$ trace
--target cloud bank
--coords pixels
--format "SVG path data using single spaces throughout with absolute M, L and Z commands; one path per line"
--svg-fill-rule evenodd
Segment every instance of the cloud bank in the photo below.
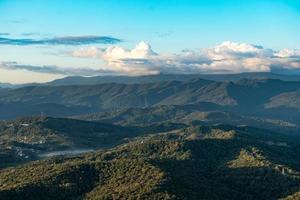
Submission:
M 257 45 L 227 41 L 213 47 L 196 50 L 185 50 L 176 54 L 162 54 L 155 52 L 149 44 L 145 42 L 140 42 L 133 49 L 128 49 L 118 46 L 111 46 L 101 49 L 94 46 L 80 48 L 70 53 L 73 57 L 86 58 L 100 60 L 104 61 L 105 65 L 96 69 L 89 67 L 76 68 L 72 67 L 46 66 L 26 65 L 13 62 L 0 62 L 0 69 L 12 71 L 13 70 L 23 70 L 46 74 L 52 74 L 66 76 L 92 76 L 109 74 L 110 75 L 116 74 L 121 75 L 147 75 L 163 73 L 166 74 L 195 74 L 200 73 L 205 74 L 255 72 L 273 72 L 281 73 L 300 71 L 300 50 L 290 49 L 284 49 L 277 51 Z M 61 39 L 65 42 L 65 39 Z M 71 42 L 71 40 L 66 41 Z
M 119 42 L 121 42 L 121 40 L 117 38 L 105 36 L 68 36 L 64 37 L 59 37 L 40 39 L 36 39 L 20 38 L 16 39 L 4 37 L 0 37 L 0 44 L 11 45 L 25 46 L 32 45 L 80 45 L 97 44 L 101 43 L 102 44 L 115 44 Z
M 88 47 L 77 50 L 72 53 L 73 56 L 78 57 L 96 58 L 105 61 L 112 71 L 132 75 L 139 75 L 165 73 L 230 73 L 253 72 L 274 72 L 286 70 L 295 70 L 300 69 L 300 50 L 282 49 L 284 50 L 277 51 L 256 45 L 226 41 L 214 47 L 197 50 L 185 50 L 178 54 L 159 54 L 153 51 L 150 45 L 144 42 L 140 42 L 131 50 L 125 49 L 119 46 L 112 46 L 105 49 L 99 49 L 95 47 Z
M 91 76 L 101 74 L 109 74 L 113 73 L 112 71 L 99 69 L 85 68 L 73 68 L 69 67 L 69 68 L 64 67 L 52 66 L 43 66 L 29 65 L 19 64 L 16 62 L 3 62 L 1 63 L 0 64 L 0 69 L 9 70 L 23 70 L 40 73 L 45 74 L 52 74 L 68 76 Z

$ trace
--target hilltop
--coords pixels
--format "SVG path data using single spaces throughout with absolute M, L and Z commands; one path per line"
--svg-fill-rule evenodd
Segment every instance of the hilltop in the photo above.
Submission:
M 0 168 L 3 167 L 17 164 L 39 159 L 44 156 L 51 155 L 67 152 L 92 150 L 111 147 L 116 145 L 122 143 L 124 139 L 136 136 L 137 130 L 114 125 L 96 122 L 90 122 L 71 119 L 46 117 L 28 117 L 10 121 L 4 121 L 0 122 Z
M 300 190 L 299 143 L 295 139 L 263 130 L 249 127 L 215 126 L 192 126 L 186 128 L 160 134 L 150 135 L 134 139 L 130 142 L 111 149 L 77 156 L 57 157 L 28 164 L 19 167 L 6 169 L 0 172 L 0 194 L 1 198 L 17 199 L 21 196 L 27 199 L 115 199 L 126 199 L 130 198 L 137 199 L 260 199 L 275 199 L 284 198 L 290 195 L 294 195 L 296 200 Z

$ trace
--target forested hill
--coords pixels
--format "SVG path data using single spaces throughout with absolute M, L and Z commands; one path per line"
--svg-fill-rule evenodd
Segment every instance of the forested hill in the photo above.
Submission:
M 247 199 L 251 200 L 280 199 L 299 199 L 300 183 L 300 177 L 299 140 L 263 130 L 246 127 L 218 126 L 193 126 L 161 134 L 137 138 L 130 142 L 112 149 L 108 150 L 70 157 L 57 157 L 28 164 L 19 167 L 7 169 L 0 171 L 0 198 L 5 199 L 49 199 L 173 199 Z
M 70 119 L 46 117 L 28 117 L 10 121 L 0 121 L 0 168 L 14 165 L 38 159 L 47 155 L 68 153 L 92 150 L 111 147 L 123 143 L 125 138 L 135 137 L 136 135 L 142 133 L 137 129 L 127 128 L 119 126 L 96 122 L 92 122 Z
M 255 80 L 243 79 L 236 82 L 217 82 L 200 79 L 194 79 L 189 81 L 171 81 L 155 83 L 139 84 L 113 84 L 66 86 L 33 86 L 2 91 L 0 89 L 0 119 L 8 119 L 22 116 L 35 115 L 39 115 L 41 112 L 48 116 L 67 116 L 89 114 L 95 112 L 116 110 L 133 107 L 147 107 L 163 105 L 178 105 L 197 104 L 207 102 L 233 111 L 237 114 L 261 116 L 263 117 L 276 118 L 283 120 L 287 119 L 295 121 L 299 121 L 299 102 L 297 102 L 297 93 L 300 87 L 300 82 L 273 80 L 275 79 Z M 280 100 L 284 95 L 284 101 Z

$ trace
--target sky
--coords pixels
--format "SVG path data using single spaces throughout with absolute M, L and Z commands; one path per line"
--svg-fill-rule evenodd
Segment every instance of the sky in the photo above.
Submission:
M 45 82 L 68 76 L 125 75 L 143 75 L 163 73 L 229 73 L 254 72 L 299 73 L 300 67 L 300 0 L 135 0 L 16 0 L 0 0 L 0 82 L 18 83 L 39 82 Z

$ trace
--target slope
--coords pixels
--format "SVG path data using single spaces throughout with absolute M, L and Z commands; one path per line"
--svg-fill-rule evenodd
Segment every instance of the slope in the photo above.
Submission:
M 131 199 L 271 199 L 284 198 L 291 195 L 296 195 L 300 191 L 299 144 L 298 140 L 263 130 L 246 127 L 218 126 L 207 127 L 203 126 L 194 126 L 187 128 L 151 136 L 137 138 L 128 143 L 113 149 L 72 157 L 59 157 L 32 163 L 19 167 L 0 171 L 0 197 L 5 199 L 18 199 L 22 198 L 31 199 Z
M 136 136 L 137 130 L 130 128 L 126 128 L 114 125 L 96 122 L 89 122 L 71 119 L 44 117 L 29 117 L 12 121 L 0 122 L 0 168 L 7 166 L 30 161 L 49 155 L 78 152 L 110 147 L 122 143 L 124 139 Z

